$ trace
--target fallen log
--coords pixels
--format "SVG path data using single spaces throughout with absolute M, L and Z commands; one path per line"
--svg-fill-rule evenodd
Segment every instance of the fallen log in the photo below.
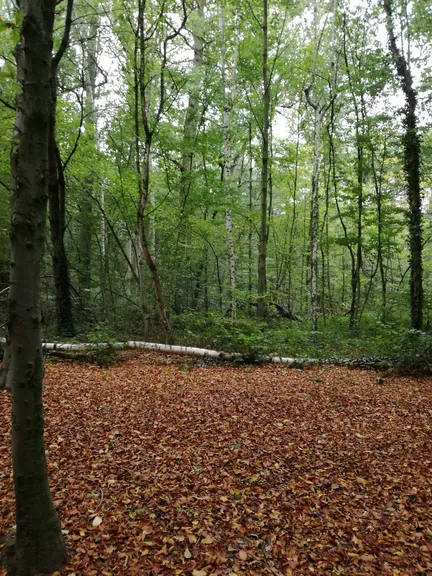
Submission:
M 84 343 L 56 343 L 42 342 L 42 350 L 46 352 L 54 351 L 77 352 L 86 352 L 100 350 L 107 348 L 113 348 L 118 350 L 133 349 L 140 349 L 159 352 L 168 354 L 194 356 L 198 357 L 209 358 L 222 361 L 240 361 L 247 358 L 244 354 L 238 353 L 230 353 L 202 348 L 174 345 L 137 341 L 125 341 L 127 342 Z M 318 359 L 299 358 L 264 355 L 254 359 L 258 362 L 294 365 L 302 365 L 319 363 Z M 1 338 L 0 343 L 5 344 L 5 338 Z
M 231 353 L 203 348 L 174 345 L 137 341 L 127 341 L 123 342 L 87 343 L 55 343 L 43 342 L 42 347 L 44 352 L 82 353 L 86 354 L 107 349 L 123 350 L 130 349 L 139 349 L 169 354 L 200 357 L 206 359 L 213 359 L 217 361 L 223 361 L 241 363 L 264 363 L 283 364 L 288 366 L 301 368 L 314 365 L 338 365 L 366 369 L 382 369 L 391 367 L 391 362 L 382 358 L 360 358 L 356 359 L 342 358 L 322 358 L 286 357 L 275 355 L 250 356 L 240 353 Z M 0 338 L 0 344 L 5 344 L 6 338 Z

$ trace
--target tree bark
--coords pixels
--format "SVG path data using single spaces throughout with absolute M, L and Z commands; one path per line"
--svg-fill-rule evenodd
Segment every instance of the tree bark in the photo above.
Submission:
M 404 168 L 406 176 L 409 211 L 408 221 L 409 225 L 410 251 L 410 268 L 411 324 L 414 329 L 421 330 L 423 326 L 423 278 L 422 255 L 422 199 L 420 181 L 420 157 L 421 145 L 417 127 L 417 94 L 414 88 L 412 75 L 409 64 L 397 44 L 394 30 L 393 17 L 393 9 L 391 0 L 383 0 L 383 6 L 386 16 L 387 29 L 390 51 L 405 98 L 406 103 L 405 108 Z
M 41 336 L 40 277 L 44 246 L 48 192 L 48 153 L 51 99 L 50 91 L 52 38 L 56 0 L 21 0 L 19 7 L 24 13 L 19 42 L 14 51 L 17 63 L 18 81 L 23 91 L 16 96 L 16 115 L 11 154 L 11 254 L 8 331 L 10 362 L 7 378 L 12 390 L 12 455 L 16 510 L 16 536 L 14 553 L 8 556 L 8 573 L 23 576 L 51 573 L 61 568 L 67 556 L 60 525 L 50 493 L 45 455 L 42 397 L 43 363 Z
M 200 83 L 193 77 L 191 86 L 188 96 L 188 105 L 184 125 L 182 164 L 182 176 L 180 185 L 180 189 L 183 206 L 181 211 L 184 212 L 191 184 L 191 174 L 194 164 L 194 153 L 198 131 L 199 121 L 198 107 L 199 105 Z M 194 55 L 193 68 L 193 73 L 195 77 L 202 65 L 204 50 L 204 43 L 203 32 L 200 25 L 192 29 Z M 206 0 L 197 0 L 197 14 L 201 25 L 204 18 L 204 10 Z
M 311 299 L 310 308 L 312 331 L 318 331 L 318 295 L 317 291 L 318 279 L 318 230 L 319 208 L 319 175 L 321 159 L 321 135 L 324 118 L 333 101 L 333 97 L 328 104 L 320 105 L 321 96 L 314 102 L 311 96 L 311 92 L 316 80 L 317 70 L 317 60 L 320 47 L 320 41 L 317 30 L 318 24 L 318 6 L 316 1 L 314 1 L 314 22 L 313 20 L 315 42 L 314 61 L 311 82 L 304 90 L 307 102 L 314 112 L 314 138 L 311 206 L 310 233 L 310 297 Z M 332 59 L 334 64 L 334 55 Z
M 261 182 L 261 215 L 259 247 L 258 270 L 258 301 L 257 312 L 259 317 L 264 318 L 267 316 L 267 306 L 265 298 L 267 291 L 267 273 L 266 268 L 268 236 L 267 208 L 268 198 L 269 154 L 270 105 L 270 87 L 268 74 L 268 0 L 263 0 L 263 48 L 262 52 L 263 60 L 263 114 L 262 137 L 262 159 Z
M 56 120 L 58 85 L 58 67 L 62 57 L 68 45 L 72 18 L 73 0 L 68 1 L 65 29 L 61 44 L 58 51 L 51 61 L 51 109 L 49 143 L 49 209 L 50 231 L 52 246 L 52 262 L 54 279 L 56 303 L 57 329 L 60 336 L 74 336 L 75 332 L 70 284 L 69 267 L 65 245 L 66 219 L 66 184 L 62 161 L 56 139 Z
M 140 193 L 137 217 L 137 221 L 140 245 L 144 260 L 149 270 L 151 275 L 155 298 L 160 321 L 166 343 L 170 341 L 171 335 L 164 304 L 163 297 L 162 287 L 156 263 L 150 251 L 144 220 L 144 214 L 149 195 L 150 171 L 151 139 L 147 138 L 144 147 L 144 155 L 142 173 L 142 185 L 140 188 Z
M 252 289 L 253 285 L 252 281 L 253 259 L 253 224 L 252 220 L 253 198 L 253 162 L 252 139 L 252 124 L 250 120 L 249 125 L 249 176 L 248 189 L 249 195 L 248 208 L 249 212 L 248 219 L 249 226 L 248 227 L 248 284 L 249 306 L 249 312 L 251 312 L 252 302 Z
M 311 259 L 310 263 L 311 271 L 311 285 L 310 289 L 311 299 L 311 313 L 312 331 L 318 331 L 317 293 L 318 273 L 318 227 L 319 207 L 318 203 L 319 197 L 319 178 L 320 156 L 320 138 L 323 118 L 317 105 L 314 111 L 314 143 L 313 164 L 312 187 L 311 212 Z
M 229 296 L 231 320 L 236 321 L 236 274 L 235 257 L 233 237 L 232 200 L 232 174 L 234 170 L 231 147 L 231 111 L 233 103 L 235 90 L 233 78 L 227 78 L 226 69 L 225 37 L 224 14 L 223 7 L 220 7 L 220 23 L 222 38 L 222 54 L 221 58 L 222 80 L 223 100 L 222 123 L 224 138 L 224 158 L 222 178 L 225 191 L 226 201 L 225 223 L 227 238 L 228 268 L 229 284 L 230 293 Z M 236 65 L 236 53 L 234 56 L 234 76 Z
M 81 220 L 79 243 L 80 256 L 79 283 L 79 288 L 81 303 L 83 311 L 89 306 L 92 284 L 92 250 L 93 228 L 93 206 L 89 194 L 94 188 L 94 177 L 90 168 L 85 186 L 87 186 L 87 190 L 83 190 L 80 204 Z M 99 24 L 97 17 L 93 16 L 90 19 L 90 23 L 88 32 L 89 38 L 86 49 L 85 91 L 86 93 L 85 103 L 86 117 L 86 130 L 96 149 L 97 145 L 97 126 L 96 103 L 97 57 L 97 33 Z
M 357 187 L 356 185 L 357 207 L 357 246 L 355 264 L 353 268 L 351 281 L 352 295 L 349 325 L 351 330 L 357 327 L 359 318 L 361 287 L 361 272 L 363 257 L 363 190 L 364 170 L 363 166 L 364 148 L 364 131 L 365 107 L 363 89 L 361 82 L 355 82 L 352 77 L 348 58 L 346 40 L 346 34 L 347 26 L 346 15 L 344 15 L 343 22 L 343 50 L 348 82 L 351 93 L 356 122 L 355 127 L 357 156 L 356 167 Z M 357 66 L 361 75 L 361 59 L 357 55 Z M 356 91 L 360 93 L 360 106 L 357 100 Z
M 188 103 L 184 121 L 180 187 L 180 215 L 179 230 L 176 249 L 176 256 L 182 260 L 175 275 L 175 292 L 174 307 L 179 312 L 188 306 L 188 282 L 183 273 L 184 269 L 190 266 L 190 255 L 191 233 L 187 225 L 189 196 L 193 181 L 194 162 L 195 152 L 199 131 L 201 116 L 199 109 L 200 103 L 201 78 L 200 77 L 204 54 L 204 11 L 207 0 L 196 0 L 196 18 L 191 28 L 194 56 L 191 82 L 188 92 Z

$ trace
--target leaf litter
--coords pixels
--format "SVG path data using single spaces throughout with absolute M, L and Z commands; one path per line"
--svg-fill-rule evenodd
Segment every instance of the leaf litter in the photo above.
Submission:
M 200 576 L 367 574 L 432 575 L 432 378 L 387 377 L 379 387 L 374 372 L 327 366 L 298 371 L 281 366 L 207 366 L 196 360 L 149 354 L 125 355 L 122 362 L 109 368 L 49 361 L 46 366 L 45 389 L 46 450 L 52 491 L 70 553 L 68 564 L 57 576 L 189 575 Z M 10 395 L 0 394 L 0 535 L 9 534 L 15 522 L 10 454 Z

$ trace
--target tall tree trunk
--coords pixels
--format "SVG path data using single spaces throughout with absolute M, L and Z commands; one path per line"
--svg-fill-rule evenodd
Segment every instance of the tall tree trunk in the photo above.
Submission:
M 147 137 L 145 142 L 143 154 L 142 181 L 142 185 L 140 188 L 140 192 L 137 218 L 137 222 L 140 246 L 144 260 L 150 272 L 151 276 L 158 313 L 164 335 L 165 341 L 169 342 L 171 336 L 163 299 L 162 287 L 157 267 L 154 258 L 151 254 L 144 221 L 146 208 L 149 196 L 150 178 L 151 137 Z
M 68 45 L 72 18 L 73 0 L 68 1 L 65 30 L 59 50 L 51 60 L 51 107 L 49 145 L 49 213 L 52 248 L 52 260 L 56 301 L 57 329 L 60 336 L 73 336 L 75 332 L 70 284 L 69 267 L 65 246 L 66 218 L 66 183 L 64 173 L 64 169 L 56 139 L 56 123 L 58 80 L 58 66 Z
M 322 124 L 322 117 L 317 105 L 314 111 L 314 143 L 313 164 L 312 187 L 311 210 L 311 258 L 310 262 L 311 276 L 310 292 L 311 302 L 311 316 L 312 330 L 317 332 L 318 328 L 317 292 L 318 274 L 318 238 L 319 182 L 320 152 L 320 139 Z
M 222 123 L 224 138 L 224 158 L 223 171 L 222 175 L 226 198 L 226 203 L 225 224 L 227 236 L 228 268 L 229 282 L 230 292 L 229 297 L 231 316 L 231 320 L 235 321 L 236 317 L 236 282 L 235 259 L 233 236 L 232 197 L 231 187 L 232 185 L 232 174 L 234 170 L 231 147 L 231 136 L 230 129 L 231 111 L 233 103 L 235 90 L 233 78 L 227 78 L 226 69 L 225 38 L 224 15 L 223 8 L 220 6 L 220 23 L 222 38 L 222 54 L 221 58 L 222 78 L 223 102 Z M 234 57 L 234 77 L 236 64 L 236 54 Z
M 346 39 L 347 21 L 344 13 L 343 24 L 343 52 L 346 69 L 355 115 L 356 122 L 355 127 L 357 156 L 356 167 L 356 175 L 357 181 L 356 185 L 357 207 L 357 243 L 356 258 L 351 280 L 352 294 L 349 325 L 350 329 L 354 329 L 358 323 L 359 312 L 360 308 L 361 274 L 363 255 L 362 237 L 363 233 L 363 181 L 364 131 L 365 107 L 363 91 L 363 87 L 353 81 L 347 52 Z M 357 56 L 357 66 L 361 74 L 361 59 Z M 357 93 L 360 93 L 360 106 L 357 100 Z
M 138 181 L 138 193 L 140 203 L 144 193 L 142 187 L 143 186 L 141 156 L 141 143 L 140 139 L 141 133 L 141 129 L 139 109 L 140 101 L 140 68 L 138 59 L 139 49 L 139 28 L 135 36 L 134 53 L 134 110 L 135 144 L 135 164 Z M 137 235 L 135 243 L 138 282 L 139 286 L 139 295 L 141 312 L 143 317 L 143 328 L 144 336 L 147 340 L 149 332 L 149 313 L 146 299 L 145 276 L 145 270 L 141 238 L 141 229 L 144 225 L 143 218 L 141 218 L 141 210 L 138 208 L 137 217 Z M 140 3 L 139 21 L 143 18 L 143 14 L 141 14 L 142 4 Z
M 263 48 L 262 52 L 263 62 L 263 113 L 262 136 L 262 159 L 261 182 L 261 215 L 259 247 L 258 270 L 258 301 L 257 312 L 259 317 L 265 318 L 267 314 L 267 305 L 266 301 L 267 285 L 267 273 L 266 269 L 268 236 L 268 213 L 267 206 L 269 167 L 269 140 L 270 118 L 270 90 L 268 64 L 268 0 L 263 0 Z
M 200 114 L 198 113 L 200 90 L 200 84 L 196 78 L 203 63 L 204 46 L 203 29 L 204 11 L 206 0 L 197 0 L 197 5 L 196 7 L 199 25 L 192 28 L 193 46 L 194 51 L 193 74 L 192 84 L 188 96 L 188 105 L 184 124 L 183 143 L 182 166 L 182 176 L 180 184 L 181 199 L 183 204 L 182 211 L 184 214 L 191 184 L 191 173 L 193 169 L 195 148 L 198 131 Z
M 252 301 L 252 289 L 253 285 L 252 281 L 253 259 L 253 226 L 252 219 L 253 197 L 253 164 L 252 141 L 252 123 L 249 121 L 249 181 L 248 185 L 249 197 L 248 208 L 249 212 L 248 219 L 248 282 L 249 308 L 249 312 L 251 311 Z
M 297 225 L 297 197 L 298 175 L 299 157 L 300 135 L 300 129 L 301 113 L 300 109 L 301 103 L 300 101 L 298 110 L 297 131 L 295 158 L 294 178 L 293 183 L 293 193 L 292 198 L 293 202 L 292 217 L 289 235 L 288 260 L 287 264 L 288 280 L 288 309 L 293 311 L 294 307 L 294 300 L 292 287 L 293 285 L 292 272 L 293 264 L 294 242 L 294 238 Z
M 313 331 L 318 330 L 318 310 L 317 305 L 318 295 L 317 291 L 318 277 L 318 230 L 319 208 L 319 174 L 321 159 L 321 133 L 325 115 L 333 100 L 332 97 L 329 104 L 320 105 L 321 95 L 314 101 L 311 94 L 316 80 L 317 70 L 317 62 L 320 45 L 320 40 L 318 36 L 318 6 L 316 0 L 314 2 L 314 19 L 313 24 L 315 41 L 314 62 L 311 81 L 304 91 L 307 102 L 313 110 L 314 134 L 313 164 L 312 175 L 311 217 L 310 222 L 310 296 L 311 300 L 310 304 L 311 326 Z M 334 65 L 334 56 L 332 56 L 333 63 Z
M 387 282 L 386 278 L 383 254 L 383 219 L 382 196 L 382 181 L 383 173 L 387 150 L 386 141 L 384 141 L 384 146 L 382 159 L 379 174 L 377 171 L 375 161 L 375 151 L 371 145 L 371 164 L 374 181 L 376 199 L 377 219 L 377 264 L 379 268 L 381 281 L 382 307 L 382 321 L 386 323 L 387 293 Z
M 404 167 L 406 175 L 409 209 L 410 264 L 411 325 L 413 329 L 421 330 L 423 326 L 423 288 L 422 247 L 422 204 L 420 180 L 420 157 L 421 145 L 417 127 L 417 94 L 414 88 L 412 75 L 409 64 L 403 53 L 398 48 L 394 31 L 393 16 L 393 9 L 391 0 L 383 0 L 383 6 L 386 14 L 387 30 L 390 50 L 405 97 L 406 104 L 405 110 Z
M 67 336 L 73 336 L 75 332 L 70 284 L 69 266 L 64 242 L 66 227 L 66 213 L 65 204 L 66 186 L 62 163 L 55 137 L 53 125 L 51 123 L 50 130 L 49 157 L 49 207 L 50 229 L 52 248 L 52 258 L 56 303 L 57 327 L 58 335 Z M 51 114 L 55 114 L 55 109 Z
M 12 453 L 16 511 L 16 537 L 14 554 L 9 558 L 11 564 L 8 568 L 11 574 L 22 576 L 51 573 L 61 568 L 67 556 L 60 525 L 50 493 L 45 455 L 42 395 L 43 365 L 41 335 L 40 278 L 44 247 L 48 193 L 48 155 L 51 97 L 50 91 L 52 39 L 56 0 L 21 0 L 18 4 L 24 15 L 19 42 L 14 51 L 17 63 L 18 81 L 23 91 L 16 96 L 16 115 L 11 154 L 11 255 L 8 332 L 10 361 L 7 378 L 12 389 Z
M 89 192 L 93 193 L 94 183 L 94 179 L 90 169 L 90 173 L 85 184 L 89 190 L 83 190 L 80 205 L 81 221 L 79 243 L 80 256 L 79 283 L 79 289 L 81 302 L 83 309 L 88 307 L 91 295 L 92 279 L 92 247 L 93 225 L 93 207 Z M 89 28 L 89 37 L 87 48 L 85 78 L 85 85 L 86 97 L 85 101 L 86 119 L 86 129 L 91 136 L 96 150 L 97 146 L 97 125 L 96 102 L 97 54 L 97 46 L 98 18 L 92 16 Z
M 191 83 L 188 95 L 188 104 L 185 117 L 183 135 L 183 145 L 180 186 L 180 196 L 181 208 L 177 248 L 185 248 L 180 252 L 183 263 L 179 263 L 176 279 L 175 309 L 181 311 L 188 303 L 187 294 L 188 288 L 184 273 L 185 268 L 190 265 L 190 254 L 191 234 L 188 229 L 187 224 L 188 201 L 193 179 L 194 159 L 201 115 L 199 111 L 200 103 L 200 71 L 202 67 L 204 52 L 204 11 L 207 0 L 196 0 L 196 18 L 191 29 L 193 40 L 194 57 Z
M 107 287 L 109 271 L 109 264 L 107 256 L 107 244 L 106 223 L 104 215 L 105 209 L 105 191 L 102 187 L 100 198 L 100 202 L 103 209 L 101 213 L 100 224 L 100 258 L 101 258 L 99 271 L 102 300 L 102 307 L 104 315 L 106 316 L 110 313 L 110 308 L 107 304 Z

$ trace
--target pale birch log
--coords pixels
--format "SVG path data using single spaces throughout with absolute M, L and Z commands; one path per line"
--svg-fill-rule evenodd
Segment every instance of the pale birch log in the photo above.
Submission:
M 211 358 L 228 361 L 245 359 L 245 356 L 240 353 L 228 353 L 223 351 L 219 351 L 193 347 L 136 341 L 127 341 L 125 342 L 101 343 L 54 343 L 44 342 L 42 345 L 44 351 L 58 351 L 83 352 L 111 347 L 118 349 L 140 349 L 154 351 L 168 354 L 194 356 L 207 358 Z M 292 365 L 310 365 L 319 363 L 318 359 L 275 356 L 264 355 L 257 358 L 260 361 L 270 363 Z M 0 338 L 0 343 L 5 345 L 5 338 Z

